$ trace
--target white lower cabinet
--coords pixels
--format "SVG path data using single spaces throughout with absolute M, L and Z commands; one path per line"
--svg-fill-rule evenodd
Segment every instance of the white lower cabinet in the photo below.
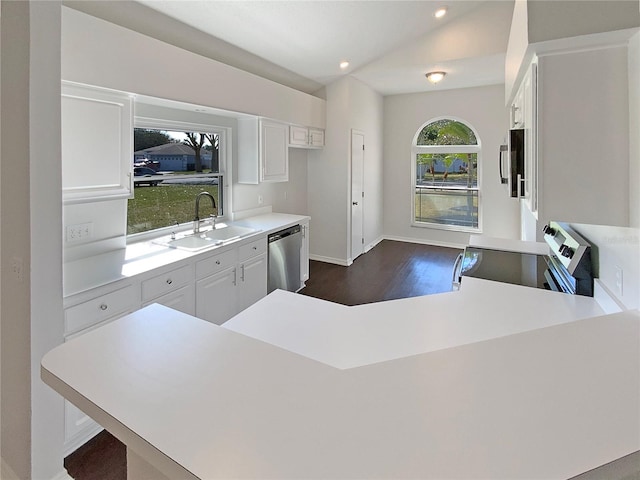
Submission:
M 157 303 L 163 305 L 190 315 L 195 315 L 195 290 L 192 283 L 164 295 L 163 295 L 143 304 L 143 307 L 153 303 Z
M 266 238 L 262 239 L 240 246 L 232 258 L 228 253 L 203 260 L 196 265 L 196 272 L 199 279 L 196 283 L 196 316 L 220 325 L 267 294 L 267 277 Z
M 196 282 L 196 316 L 219 325 L 223 323 L 234 315 L 236 309 L 235 304 L 237 271 L 235 266 L 220 273 L 205 278 Z
M 65 298 L 65 342 L 151 303 L 158 303 L 217 324 L 223 323 L 267 294 L 267 238 L 263 235 L 260 239 L 222 248 L 213 252 L 206 252 L 183 261 L 74 295 Z M 96 422 L 65 400 L 64 415 L 65 434 L 64 439 L 64 456 L 70 454 L 103 429 Z
M 158 303 L 191 315 L 195 314 L 195 294 L 193 286 L 193 269 L 191 265 L 187 265 L 171 270 L 141 282 L 141 287 L 143 306 L 154 303 Z
M 72 305 L 65 308 L 65 341 L 69 341 L 76 337 L 86 333 L 115 319 L 136 310 L 140 305 L 139 286 L 134 283 L 129 282 L 125 284 L 119 283 L 110 286 L 107 291 L 103 288 L 77 295 L 67 300 Z M 63 452 L 65 456 L 71 453 L 102 430 L 101 426 L 65 399 L 64 404 L 64 439 Z
M 237 295 L 237 313 L 245 309 L 262 298 L 267 295 L 267 257 L 264 253 L 240 263 L 240 272 Z

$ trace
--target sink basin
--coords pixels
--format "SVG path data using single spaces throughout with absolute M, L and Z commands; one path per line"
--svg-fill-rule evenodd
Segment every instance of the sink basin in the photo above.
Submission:
M 157 242 L 157 243 L 174 248 L 192 251 L 195 251 L 214 246 L 221 243 L 205 237 L 197 236 L 192 236 L 194 235 L 167 241 Z
M 232 225 L 221 224 L 216 229 L 196 234 L 189 235 L 171 240 L 160 239 L 153 242 L 172 248 L 190 251 L 197 251 L 208 248 L 227 244 L 240 239 L 257 231 L 256 229 Z
M 252 228 L 244 227 L 233 225 L 230 225 L 222 227 L 217 227 L 216 229 L 210 230 L 204 233 L 205 237 L 212 240 L 228 241 L 232 239 L 241 238 L 250 234 L 256 232 L 256 230 Z

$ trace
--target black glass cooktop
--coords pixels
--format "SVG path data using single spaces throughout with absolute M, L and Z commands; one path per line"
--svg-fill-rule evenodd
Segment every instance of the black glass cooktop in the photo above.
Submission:
M 473 247 L 466 247 L 461 266 L 461 277 L 466 276 L 538 288 L 547 288 L 544 273 L 547 268 L 547 255 L 541 255 L 495 250 Z

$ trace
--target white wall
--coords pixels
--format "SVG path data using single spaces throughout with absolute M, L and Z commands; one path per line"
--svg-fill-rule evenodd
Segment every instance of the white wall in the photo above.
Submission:
M 592 260 L 596 268 L 594 275 L 601 280 L 607 290 L 623 305 L 628 309 L 635 309 L 640 308 L 640 229 L 634 228 L 600 225 L 572 224 L 571 226 L 593 246 Z M 622 294 L 617 290 L 616 267 L 622 268 Z
M 23 281 L 19 281 L 12 273 L 11 261 L 22 258 L 24 267 L 28 272 L 30 261 L 29 189 L 29 39 L 29 4 L 25 2 L 1 2 L 2 37 L 1 47 L 2 75 L 0 84 L 2 89 L 1 134 L 2 183 L 0 188 L 2 228 L 1 274 L 2 292 L 2 347 L 1 352 L 2 410 L 1 415 L 2 457 L 21 478 L 30 477 L 30 321 L 30 276 L 26 274 Z
M 365 245 L 369 247 L 380 239 L 382 234 L 382 120 L 383 104 L 382 97 L 365 84 L 354 78 L 346 77 L 326 87 L 327 123 L 324 149 L 308 152 L 308 212 L 311 217 L 310 253 L 313 258 L 345 265 L 350 263 L 350 213 L 351 209 L 350 184 L 351 129 L 358 130 L 364 133 L 365 141 L 364 178 L 365 201 L 363 211 L 365 228 Z
M 318 98 L 176 47 L 127 29 L 68 8 L 63 8 L 62 61 L 62 79 L 109 88 L 122 91 L 256 115 L 302 125 L 325 128 L 324 101 Z
M 498 172 L 499 145 L 504 142 L 508 124 L 507 110 L 504 106 L 504 85 L 491 86 L 430 93 L 401 95 L 385 97 L 384 108 L 384 237 L 410 240 L 433 244 L 461 246 L 467 243 L 469 234 L 444 230 L 411 226 L 412 212 L 412 186 L 411 168 L 412 162 L 411 145 L 416 132 L 429 120 L 448 116 L 463 120 L 477 130 L 482 147 L 479 163 L 479 180 L 481 189 L 482 233 L 495 237 L 519 238 L 518 202 L 509 198 L 506 190 L 500 182 Z
M 2 292 L 2 458 L 20 478 L 48 479 L 63 475 L 62 456 L 62 399 L 40 380 L 40 359 L 48 350 L 62 342 L 62 280 L 60 130 L 60 1 L 46 2 L 2 2 L 2 143 Z M 11 267 L 15 258 L 23 261 L 22 280 Z
M 630 39 L 628 50 L 629 90 L 629 201 L 629 216 L 630 220 L 629 224 L 631 227 L 640 228 L 640 33 L 638 33 Z

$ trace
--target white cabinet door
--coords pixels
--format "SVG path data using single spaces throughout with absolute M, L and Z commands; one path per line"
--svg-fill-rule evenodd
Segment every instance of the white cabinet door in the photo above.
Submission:
M 302 236 L 302 241 L 300 255 L 300 268 L 301 288 L 305 286 L 305 282 L 309 279 L 309 223 L 307 222 L 301 224 Z
M 294 125 L 289 126 L 289 146 L 301 148 L 322 148 L 324 145 L 324 137 L 325 133 L 323 129 L 303 127 Z
M 146 306 L 153 303 L 157 303 L 190 315 L 195 315 L 195 289 L 193 284 L 188 284 L 169 293 L 149 301 L 142 306 Z
M 325 140 L 325 134 L 324 130 L 320 129 L 309 128 L 309 146 L 315 148 L 320 148 L 324 146 Z
M 237 311 L 238 313 L 267 295 L 267 259 L 266 254 L 261 254 L 246 261 L 240 264 L 239 269 L 240 273 L 238 286 L 237 305 Z
M 237 271 L 235 267 L 216 274 L 199 280 L 196 284 L 196 316 L 219 325 L 234 316 L 236 312 L 236 285 Z
M 287 129 L 287 125 L 267 120 L 260 120 L 260 149 L 261 171 L 261 182 L 284 182 L 288 181 L 289 168 L 288 152 Z
M 63 82 L 61 104 L 62 176 L 63 202 L 68 203 L 79 203 L 130 197 L 132 190 L 133 148 L 133 103 L 131 98 L 125 94 Z
M 288 125 L 266 119 L 246 118 L 238 120 L 238 182 L 245 184 L 257 184 L 261 182 L 283 182 L 288 181 L 288 158 L 289 134 Z
M 294 125 L 289 126 L 289 144 L 292 146 L 297 146 L 306 147 L 309 143 L 309 131 L 306 127 L 302 127 Z

